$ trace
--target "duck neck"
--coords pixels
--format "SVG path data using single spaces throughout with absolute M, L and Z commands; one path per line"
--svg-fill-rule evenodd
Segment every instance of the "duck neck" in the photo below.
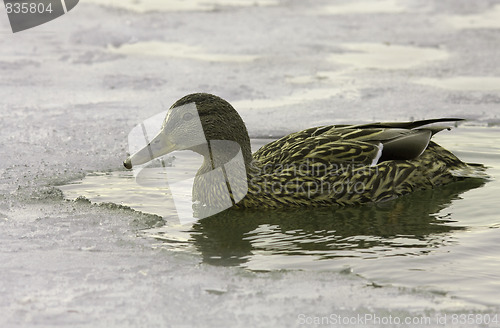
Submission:
M 204 158 L 203 164 L 197 174 L 203 174 L 221 167 L 229 163 L 241 167 L 245 166 L 246 171 L 250 170 L 253 162 L 253 158 L 250 149 L 250 144 L 244 144 L 228 140 L 212 140 L 204 144 L 193 148 L 192 150 L 201 154 Z
M 216 210 L 229 208 L 239 201 L 247 194 L 249 179 L 252 175 L 254 164 L 249 148 L 240 147 L 235 141 L 213 140 L 205 144 L 200 146 L 195 150 L 203 155 L 204 159 L 203 163 L 198 171 L 194 180 L 193 191 L 193 201 L 198 202 L 210 210 Z

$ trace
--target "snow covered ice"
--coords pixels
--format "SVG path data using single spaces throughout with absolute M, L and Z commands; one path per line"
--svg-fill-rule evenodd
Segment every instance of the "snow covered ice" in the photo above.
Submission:
M 92 175 L 118 176 L 128 152 L 127 135 L 136 124 L 167 109 L 176 100 L 191 92 L 211 92 L 227 100 L 238 110 L 247 125 L 251 137 L 274 137 L 316 125 L 418 119 L 437 117 L 465 117 L 474 126 L 488 126 L 497 137 L 500 109 L 499 6 L 491 1 L 404 1 L 400 0 L 360 1 L 193 1 L 83 1 L 70 12 L 47 24 L 12 34 L 6 15 L 0 15 L 0 290 L 0 327 L 52 326 L 127 327 L 299 326 L 302 319 L 335 314 L 350 316 L 369 314 L 398 317 L 463 313 L 499 313 L 500 304 L 487 293 L 466 289 L 471 276 L 498 281 L 498 246 L 494 247 L 500 221 L 496 218 L 495 191 L 467 194 L 462 198 L 483 204 L 480 209 L 463 209 L 459 200 L 448 211 L 468 213 L 471 221 L 455 223 L 469 227 L 468 235 L 437 234 L 436 240 L 446 246 L 459 244 L 457 260 L 469 265 L 455 291 L 446 284 L 446 276 L 414 284 L 399 278 L 391 268 L 389 281 L 379 279 L 385 272 L 365 271 L 363 261 L 346 262 L 340 269 L 310 261 L 299 271 L 301 257 L 280 259 L 255 252 L 246 266 L 210 265 L 193 245 L 185 228 L 171 227 L 172 237 L 181 244 L 163 243 L 163 218 L 129 208 L 125 191 L 122 199 L 96 204 L 85 199 L 65 200 L 59 186 Z M 467 137 L 476 136 L 473 150 L 494 164 L 498 161 L 498 145 L 488 139 L 476 142 L 487 133 L 472 128 L 461 135 L 463 155 L 468 156 Z M 394 268 L 413 265 L 412 256 L 395 257 L 385 264 Z M 481 265 L 479 270 L 464 259 L 472 252 Z M 262 225 L 257 233 L 273 232 L 273 225 Z M 442 138 L 453 146 L 453 132 Z M 490 293 L 500 290 L 498 283 L 489 285 Z M 494 180 L 483 188 L 499 188 Z M 438 287 L 441 278 L 443 288 L 424 288 L 427 284 Z M 492 253 L 474 253 L 487 249 Z

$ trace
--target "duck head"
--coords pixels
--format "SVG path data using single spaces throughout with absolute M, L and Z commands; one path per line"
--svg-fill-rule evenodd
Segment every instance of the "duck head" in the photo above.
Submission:
M 252 161 L 248 132 L 242 119 L 233 107 L 226 101 L 214 95 L 203 93 L 196 93 L 185 96 L 173 104 L 168 111 L 160 131 L 146 146 L 127 158 L 124 162 L 124 166 L 129 170 L 135 165 L 140 165 L 177 150 L 192 150 L 204 156 L 204 165 L 208 170 L 219 166 L 230 160 L 241 150 L 246 165 Z M 215 144 L 218 150 L 216 156 L 212 155 Z

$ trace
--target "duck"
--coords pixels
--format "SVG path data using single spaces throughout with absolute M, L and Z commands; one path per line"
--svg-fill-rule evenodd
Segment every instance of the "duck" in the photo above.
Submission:
M 143 148 L 126 158 L 123 164 L 127 169 L 150 162 L 174 151 L 190 150 L 203 155 L 203 162 L 194 179 L 192 190 L 192 203 L 204 207 L 209 207 L 216 210 L 230 208 L 238 209 L 249 208 L 261 209 L 290 207 L 347 206 L 388 201 L 419 190 L 430 189 L 474 176 L 475 166 L 462 161 L 452 153 L 431 140 L 435 134 L 463 120 L 459 118 L 442 118 L 402 122 L 383 122 L 353 125 L 333 125 L 314 127 L 286 135 L 263 146 L 252 155 L 248 131 L 242 118 L 229 102 L 217 96 L 206 93 L 193 93 L 179 99 L 169 109 L 158 134 Z

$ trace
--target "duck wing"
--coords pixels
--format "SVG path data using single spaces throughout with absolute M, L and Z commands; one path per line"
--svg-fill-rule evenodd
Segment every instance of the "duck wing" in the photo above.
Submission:
M 258 151 L 253 154 L 253 157 L 263 165 L 295 165 L 321 163 L 328 164 L 349 162 L 369 165 L 381 156 L 381 150 L 380 145 L 372 142 L 366 142 L 353 139 L 343 139 L 343 133 L 331 133 L 335 130 L 335 126 L 324 126 L 305 130 L 288 135 L 261 147 Z
M 421 155 L 427 147 L 433 135 L 445 129 L 450 129 L 449 126 L 435 125 L 429 125 L 437 123 L 462 121 L 464 119 L 454 118 L 441 118 L 437 119 L 433 119 L 408 122 L 396 122 L 372 123 L 360 125 L 348 126 L 337 129 L 337 133 L 340 133 L 344 139 L 355 139 L 359 141 L 370 142 L 378 144 L 380 143 L 382 148 L 382 153 L 379 162 L 387 160 L 409 160 L 414 159 Z
M 424 152 L 434 134 L 450 127 L 440 126 L 426 126 L 432 124 L 446 122 L 455 122 L 463 119 L 453 118 L 442 118 L 409 122 L 390 122 L 372 123 L 360 125 L 336 125 L 311 128 L 288 135 L 264 146 L 253 155 L 255 159 L 262 163 L 279 164 L 291 164 L 298 165 L 304 162 L 341 163 L 349 162 L 370 165 L 374 165 L 380 162 L 390 160 L 408 160 L 416 158 Z

